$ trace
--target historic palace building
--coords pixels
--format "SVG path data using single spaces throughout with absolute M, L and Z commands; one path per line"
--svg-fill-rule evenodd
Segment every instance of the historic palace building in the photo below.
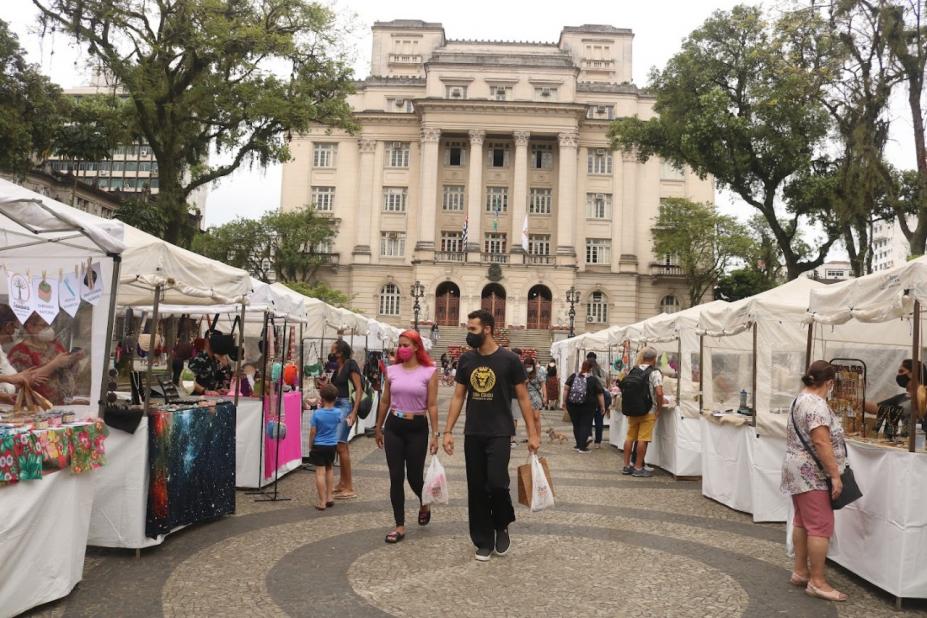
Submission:
M 399 19 L 374 24 L 371 74 L 349 99 L 359 128 L 354 135 L 321 127 L 291 141 L 293 159 L 283 167 L 282 209 L 310 206 L 339 220 L 338 235 L 318 250 L 331 258 L 321 277 L 353 297 L 352 306 L 397 325 L 408 325 L 413 318 L 412 285 L 418 280 L 424 287 L 420 320 L 456 326 L 475 308 L 488 307 L 506 327 L 559 328 L 568 324 L 567 291 L 573 287 L 581 293 L 576 308 L 576 332 L 635 321 L 663 311 L 677 310 L 686 297 L 686 284 L 670 258 L 653 255 L 651 229 L 661 198 L 681 196 L 708 203 L 714 200 L 714 184 L 654 159 L 643 165 L 630 153 L 611 150 L 607 134 L 611 119 L 626 116 L 652 117 L 653 99 L 631 83 L 632 31 L 608 26 L 564 27 L 557 43 L 448 40 L 441 24 Z

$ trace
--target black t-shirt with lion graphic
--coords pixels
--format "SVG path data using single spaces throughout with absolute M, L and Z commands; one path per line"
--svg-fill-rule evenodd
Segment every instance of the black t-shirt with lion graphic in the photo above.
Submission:
M 491 436 L 510 436 L 516 434 L 510 404 L 515 397 L 514 391 L 515 385 L 526 382 L 527 376 L 523 365 L 517 355 L 501 347 L 486 357 L 473 350 L 461 354 L 455 381 L 466 386 L 468 395 L 464 433 L 468 435 Z

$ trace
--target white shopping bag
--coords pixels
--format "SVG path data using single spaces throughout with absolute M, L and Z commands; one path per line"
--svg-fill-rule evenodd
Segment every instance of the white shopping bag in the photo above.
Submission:
M 422 505 L 439 504 L 447 504 L 449 499 L 446 474 L 443 466 L 436 455 L 431 456 L 431 462 L 425 476 L 422 497 Z
M 531 458 L 532 484 L 532 492 L 530 508 L 531 512 L 537 512 L 554 505 L 554 496 L 548 479 L 537 455 L 532 453 Z

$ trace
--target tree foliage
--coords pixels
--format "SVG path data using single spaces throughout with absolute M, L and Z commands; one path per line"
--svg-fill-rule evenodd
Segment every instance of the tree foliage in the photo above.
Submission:
M 351 88 L 351 70 L 335 50 L 339 34 L 332 11 L 320 4 L 303 0 L 46 0 L 34 0 L 44 27 L 69 33 L 112 76 L 133 107 L 138 132 L 151 147 L 159 166 L 158 204 L 167 217 L 166 241 L 183 242 L 189 232 L 187 200 L 193 191 L 234 171 L 243 164 L 281 162 L 289 159 L 288 140 L 294 133 L 304 132 L 314 124 L 351 127 L 350 110 L 344 98 Z M 218 153 L 210 163 L 210 151 Z
M 123 201 L 114 214 L 114 218 L 159 238 L 163 238 L 168 224 L 164 212 L 159 209 L 145 197 L 133 197 Z
M 752 268 L 740 268 L 725 274 L 720 277 L 715 288 L 715 298 L 731 302 L 750 297 L 773 288 L 775 284 L 769 281 L 760 270 Z
M 272 278 L 284 283 L 296 282 L 314 284 L 318 270 L 328 264 L 331 257 L 327 250 L 328 241 L 336 235 L 337 223 L 333 218 L 318 215 L 311 207 L 294 211 L 266 213 L 260 220 L 240 218 L 212 229 L 196 237 L 193 242 L 193 250 L 201 254 L 247 271 L 253 276 L 265 282 Z
M 0 19 L 0 110 L 0 169 L 18 174 L 24 174 L 34 167 L 37 153 L 47 153 L 52 144 L 56 128 L 59 124 L 64 104 L 60 89 L 41 73 L 37 66 L 28 63 L 16 36 L 10 31 L 7 23 Z
M 654 109 L 658 116 L 646 121 L 636 117 L 615 120 L 610 130 L 613 147 L 636 152 L 641 162 L 657 155 L 680 166 L 687 165 L 701 176 L 712 175 L 720 186 L 730 188 L 763 216 L 781 251 L 789 279 L 822 263 L 836 238 L 828 238 L 809 260 L 796 254 L 792 244 L 802 226 L 807 224 L 817 211 L 777 203 L 787 179 L 810 166 L 816 151 L 828 134 L 829 116 L 820 102 L 821 91 L 829 77 L 825 68 L 809 71 L 794 61 L 797 51 L 788 38 L 780 36 L 758 7 L 737 6 L 730 12 L 717 11 L 684 41 L 680 52 L 671 58 L 664 70 L 652 72 L 650 89 L 656 98 Z
M 745 258 L 751 250 L 752 240 L 746 227 L 732 217 L 720 214 L 709 204 L 701 204 L 682 198 L 666 198 L 662 202 L 652 230 L 655 253 L 671 255 L 675 257 L 689 285 L 689 306 L 694 306 L 702 302 L 704 295 L 715 286 L 718 280 L 736 260 Z
M 341 291 L 331 287 L 324 282 L 320 281 L 313 284 L 301 282 L 291 282 L 285 283 L 288 287 L 305 296 L 318 299 L 332 306 L 348 308 L 351 299 L 348 295 Z
M 122 98 L 111 95 L 93 95 L 77 97 L 66 97 L 63 108 L 64 119 L 56 129 L 53 138 L 53 150 L 59 156 L 76 161 L 99 161 L 109 159 L 117 146 L 131 142 L 134 137 L 132 111 L 127 103 Z

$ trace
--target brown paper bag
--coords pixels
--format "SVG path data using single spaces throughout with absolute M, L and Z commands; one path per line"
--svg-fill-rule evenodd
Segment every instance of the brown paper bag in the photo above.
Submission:
M 530 462 L 517 467 L 518 485 L 518 502 L 526 507 L 530 507 L 531 503 L 532 487 L 532 478 L 531 465 Z M 547 461 L 545 457 L 538 457 L 543 468 L 552 492 L 555 497 L 556 495 Z
M 568 423 L 572 422 L 569 412 L 570 411 L 564 410 L 562 417 L 562 422 Z

